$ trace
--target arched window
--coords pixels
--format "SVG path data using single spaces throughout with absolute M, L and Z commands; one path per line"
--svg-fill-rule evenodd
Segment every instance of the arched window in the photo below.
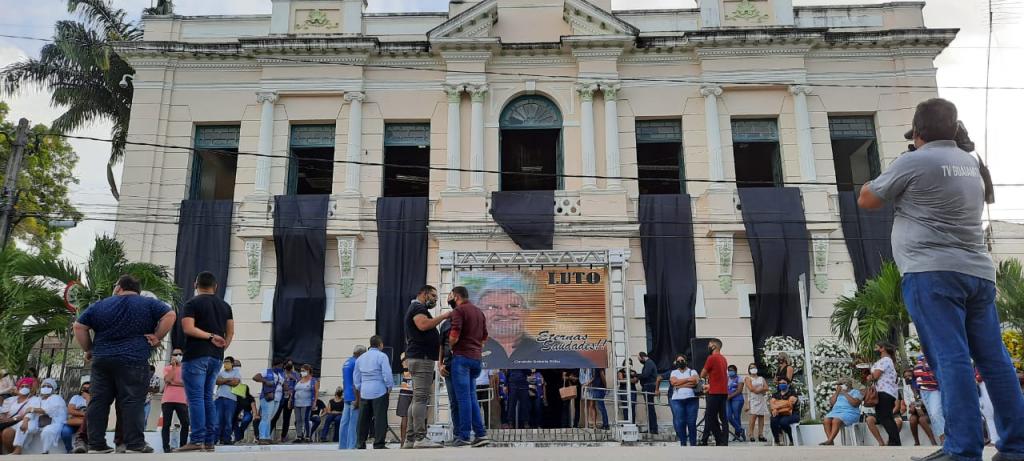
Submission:
M 552 101 L 542 96 L 529 95 L 519 97 L 508 103 L 502 112 L 499 122 L 501 132 L 500 153 L 501 179 L 501 191 L 554 190 L 562 188 L 562 118 L 560 110 Z

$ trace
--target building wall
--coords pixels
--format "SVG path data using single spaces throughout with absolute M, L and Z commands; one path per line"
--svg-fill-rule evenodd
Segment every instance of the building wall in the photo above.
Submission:
M 666 46 L 655 51 L 628 46 L 597 60 L 574 53 L 572 46 L 529 52 L 491 50 L 481 63 L 456 62 L 443 52 L 361 56 L 342 55 L 333 61 L 309 52 L 292 51 L 287 61 L 135 53 L 130 59 L 137 70 L 130 141 L 191 147 L 196 125 L 240 124 L 240 153 L 258 152 L 262 110 L 255 92 L 275 91 L 270 195 L 284 193 L 290 125 L 309 123 L 336 123 L 335 160 L 346 159 L 351 104 L 344 99 L 346 93 L 364 91 L 361 162 L 383 162 L 383 130 L 386 122 L 429 122 L 431 126 L 430 166 L 447 166 L 448 101 L 441 84 L 486 81 L 490 88 L 484 103 L 485 170 L 499 170 L 499 117 L 504 106 L 518 95 L 537 94 L 550 98 L 563 113 L 564 174 L 582 175 L 581 106 L 576 81 L 621 81 L 617 105 L 621 175 L 637 176 L 635 120 L 662 118 L 681 119 L 687 179 L 709 179 L 708 136 L 720 136 L 725 180 L 735 179 L 730 120 L 734 117 L 778 117 L 785 182 L 802 182 L 794 97 L 787 82 L 811 85 L 808 101 L 817 185 L 801 185 L 810 233 L 841 239 L 829 132 L 828 115 L 874 115 L 884 167 L 906 148 L 902 138 L 916 102 L 935 95 L 933 59 L 944 45 L 848 48 L 801 44 L 748 44 L 700 49 Z M 326 270 L 327 289 L 336 293 L 325 327 L 323 390 L 340 385 L 340 366 L 356 344 L 364 344 L 373 332 L 378 243 L 374 220 L 375 199 L 381 195 L 381 167 L 362 166 L 357 196 L 345 195 L 347 164 L 336 162 Z M 696 259 L 702 296 L 698 301 L 697 335 L 722 338 L 731 363 L 744 364 L 753 360 L 747 295 L 755 290 L 753 267 L 733 184 L 687 183 L 694 205 Z M 228 280 L 236 324 L 236 340 L 228 352 L 243 361 L 245 374 L 267 364 L 270 351 L 270 302 L 276 278 L 270 201 L 255 194 L 257 156 L 239 155 L 236 182 L 236 224 Z M 178 203 L 186 197 L 192 154 L 182 149 L 129 145 L 126 155 L 117 233 L 131 257 L 173 267 Z M 619 191 L 600 179 L 597 190 L 584 192 L 581 178 L 565 178 L 565 188 L 556 195 L 580 202 L 580 216 L 556 216 L 556 224 L 619 221 L 623 225 L 602 238 L 585 238 L 570 232 L 556 234 L 555 250 L 630 248 L 625 296 L 631 352 L 647 349 L 641 296 L 645 282 L 636 222 L 637 184 L 627 179 Z M 488 193 L 469 191 L 471 173 L 461 173 L 461 191 L 446 191 L 446 172 L 434 170 L 429 187 L 432 212 L 428 283 L 440 285 L 439 251 L 515 251 L 519 249 L 500 230 L 477 240 L 456 239 L 446 232 L 452 220 L 478 220 L 496 229 L 488 214 Z M 198 44 L 266 34 L 270 17 L 147 19 L 146 40 L 178 40 Z M 508 43 L 550 41 L 574 32 L 563 20 L 562 1 L 553 2 L 540 20 L 512 2 L 499 3 L 500 19 L 490 33 Z M 852 267 L 843 241 L 831 240 L 828 246 L 827 287 L 810 290 L 810 341 L 831 336 L 827 320 L 836 297 L 855 289 Z M 381 42 L 424 34 L 430 20 L 442 24 L 444 17 L 368 17 L 366 24 L 388 33 Z M 341 296 L 337 238 L 357 237 L 355 283 L 351 297 Z M 867 8 L 862 17 L 885 17 L 884 26 L 921 28 L 920 6 Z M 605 96 L 600 91 L 593 98 L 597 175 L 605 175 Z M 258 296 L 249 298 L 245 239 L 263 241 Z M 701 84 L 718 83 L 725 89 L 718 99 L 720 132 L 708 133 Z M 461 95 L 461 166 L 469 169 L 471 158 L 471 104 L 469 95 Z M 732 286 L 723 290 L 719 275 L 724 270 L 715 249 L 716 237 L 733 236 Z M 498 175 L 486 174 L 485 191 L 498 191 Z M 632 12 L 621 17 L 654 24 L 647 13 Z M 404 68 L 361 67 L 360 61 Z M 544 27 L 526 28 L 531 21 L 543 21 Z M 544 79 L 516 74 L 560 76 Z M 479 69 L 469 75 L 452 69 Z M 293 60 L 332 61 L 327 63 L 306 63 Z

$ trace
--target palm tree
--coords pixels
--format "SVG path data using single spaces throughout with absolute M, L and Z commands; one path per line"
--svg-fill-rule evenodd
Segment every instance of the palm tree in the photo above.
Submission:
M 10 373 L 17 375 L 23 373 L 28 365 L 28 357 L 34 345 L 48 335 L 53 334 L 66 339 L 73 317 L 56 290 L 41 280 L 19 276 L 21 266 L 33 257 L 13 248 L 0 251 L 0 364 Z
M 18 268 L 19 274 L 63 288 L 69 284 L 74 284 L 68 291 L 68 302 L 79 310 L 83 310 L 98 301 L 110 296 L 114 286 L 121 275 L 132 275 L 140 281 L 142 290 L 151 292 L 161 299 L 176 305 L 180 299 L 179 290 L 166 267 L 149 263 L 133 262 L 128 260 L 122 243 L 112 237 L 102 236 L 96 239 L 94 248 L 90 252 L 83 271 L 67 261 L 29 256 Z
M 111 49 L 112 42 L 137 41 L 142 39 L 142 30 L 126 19 L 125 10 L 114 8 L 108 0 L 68 0 L 68 11 L 79 15 L 80 21 L 64 20 L 56 22 L 53 42 L 44 46 L 38 59 L 30 58 L 10 65 L 0 71 L 0 92 L 14 94 L 26 86 L 42 88 L 50 92 L 52 106 L 67 108 L 52 124 L 53 130 L 67 133 L 86 126 L 96 121 L 107 120 L 113 122 L 111 151 L 107 166 L 107 178 L 113 197 L 120 199 L 112 167 L 122 160 L 126 143 L 132 100 L 132 86 L 122 88 L 120 84 L 124 75 L 134 74 L 134 69 Z M 165 8 L 172 8 L 169 1 L 164 1 Z
M 997 275 L 997 292 L 996 305 L 1003 323 L 1019 332 L 1024 332 L 1024 275 L 1021 262 L 1016 259 L 1008 259 L 999 264 Z
M 143 12 L 144 15 L 169 15 L 173 14 L 174 7 L 172 0 L 157 0 L 156 6 L 144 9 Z
M 842 341 L 852 346 L 862 357 L 869 357 L 873 351 L 875 344 L 880 341 L 890 342 L 897 346 L 898 365 L 907 364 L 906 353 L 903 346 L 911 320 L 902 298 L 901 285 L 901 274 L 894 263 L 888 261 L 882 267 L 878 275 L 869 281 L 852 297 L 840 297 L 831 316 L 831 330 Z

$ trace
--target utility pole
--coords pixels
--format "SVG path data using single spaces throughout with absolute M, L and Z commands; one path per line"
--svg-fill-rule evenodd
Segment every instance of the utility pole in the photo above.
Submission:
M 7 166 L 2 193 L 0 193 L 0 232 L 0 250 L 5 249 L 12 231 L 15 218 L 15 205 L 18 197 L 17 182 L 26 147 L 28 143 L 29 127 L 29 121 L 22 117 L 19 122 L 12 148 L 12 153 Z

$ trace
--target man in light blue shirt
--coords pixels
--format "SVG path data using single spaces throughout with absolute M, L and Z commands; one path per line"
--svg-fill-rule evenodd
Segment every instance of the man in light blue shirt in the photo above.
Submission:
M 359 410 L 353 406 L 355 402 L 355 395 L 354 374 L 357 359 L 366 352 L 366 347 L 362 345 L 356 345 L 352 355 L 344 364 L 342 369 L 343 381 L 343 391 L 344 407 L 339 432 L 339 450 L 353 449 L 356 447 L 356 436 Z
M 390 358 L 382 352 L 383 342 L 381 337 L 376 335 L 370 338 L 370 349 L 356 360 L 353 375 L 353 383 L 355 390 L 355 401 L 353 408 L 360 409 L 358 421 L 358 436 L 357 449 L 365 449 L 371 421 L 374 429 L 374 449 L 384 449 L 388 427 L 387 420 L 387 413 L 390 389 L 394 386 L 392 371 L 390 364 Z

